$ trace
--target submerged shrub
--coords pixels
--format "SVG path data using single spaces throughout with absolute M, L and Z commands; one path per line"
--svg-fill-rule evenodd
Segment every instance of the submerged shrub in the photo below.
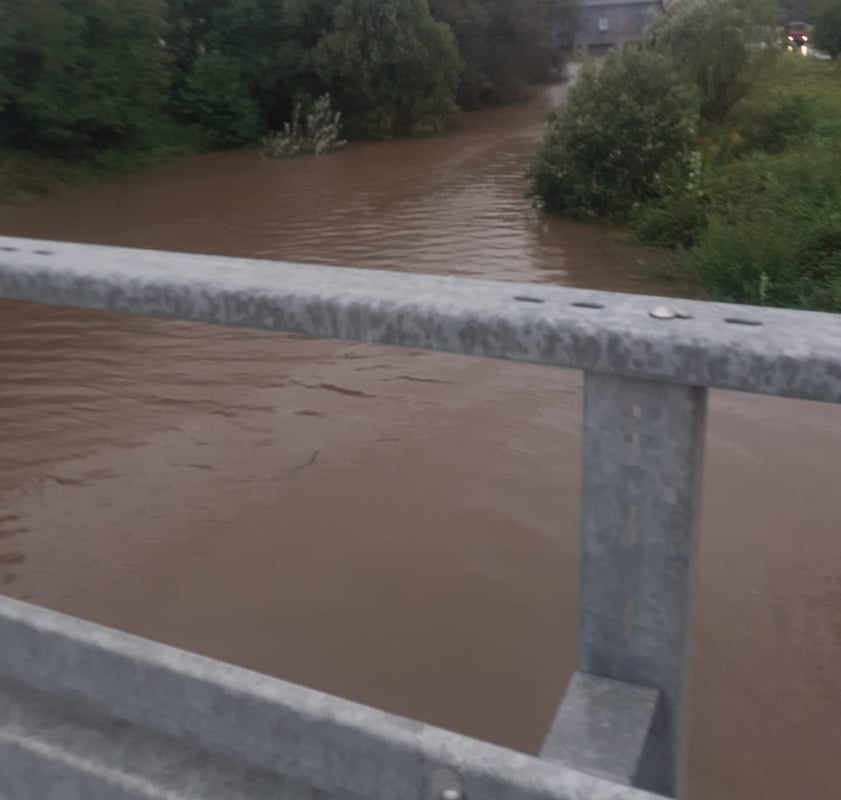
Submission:
M 332 110 L 330 95 L 322 95 L 313 105 L 311 110 L 304 115 L 301 104 L 296 104 L 291 122 L 285 123 L 282 131 L 274 132 L 265 137 L 263 151 L 266 156 L 277 158 L 287 158 L 305 154 L 319 155 L 342 147 L 346 142 L 341 139 L 341 113 Z
M 570 92 L 566 104 L 551 114 L 542 145 L 530 171 L 531 192 L 546 210 L 578 217 L 624 217 L 639 203 L 666 193 L 665 175 L 687 172 L 692 157 L 698 116 L 696 99 L 692 91 L 680 81 L 669 58 L 661 54 L 635 48 L 626 48 L 608 55 L 599 70 L 586 69 Z

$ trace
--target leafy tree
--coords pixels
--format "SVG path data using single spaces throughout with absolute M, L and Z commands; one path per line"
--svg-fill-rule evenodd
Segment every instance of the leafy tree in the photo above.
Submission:
M 433 20 L 426 0 L 339 0 L 332 15 L 332 29 L 321 37 L 316 48 L 315 63 L 318 74 L 344 114 L 351 134 L 383 138 L 399 135 L 423 135 L 440 130 L 446 115 L 454 109 L 460 62 L 454 38 L 447 25 Z
M 610 54 L 599 69 L 586 69 L 569 93 L 566 104 L 551 114 L 544 141 L 531 170 L 532 192 L 547 210 L 579 217 L 624 217 L 639 203 L 668 191 L 663 180 L 670 174 L 689 173 L 697 126 L 697 104 L 692 92 L 680 79 L 671 61 L 662 54 L 635 48 L 627 48 Z
M 750 82 L 751 59 L 749 45 L 754 32 L 765 16 L 764 7 L 756 2 L 734 2 L 730 0 L 684 0 L 674 5 L 653 29 L 650 40 L 656 48 L 669 52 L 686 78 L 697 86 L 700 96 L 702 117 L 711 120 L 722 120 L 733 105 L 746 95 Z
M 480 0 L 430 0 L 430 6 L 434 16 L 448 25 L 456 36 L 458 46 L 463 62 L 463 69 L 458 90 L 458 101 L 464 107 L 472 108 L 477 107 L 491 100 L 497 91 L 491 73 L 492 66 L 491 45 L 488 38 L 491 15 L 487 3 Z
M 574 0 L 429 0 L 433 16 L 449 24 L 455 34 L 464 63 L 458 98 L 461 105 L 468 108 L 515 100 L 521 96 L 526 82 L 545 78 L 553 64 L 560 59 L 564 32 L 574 24 L 577 4 Z
M 241 76 L 238 62 L 226 56 L 211 51 L 199 56 L 186 80 L 180 99 L 180 109 L 184 117 L 198 124 L 207 134 L 211 144 L 220 147 L 231 147 L 256 141 L 261 130 L 258 106 L 251 96 L 247 83 Z
M 456 92 L 466 106 L 517 99 L 525 82 L 545 77 L 555 59 L 556 32 L 572 19 L 567 12 L 576 0 L 431 0 L 438 18 L 430 12 L 429 0 L 25 0 L 0 0 L 0 143 L 80 159 L 113 146 L 153 144 L 173 133 L 172 119 L 200 127 L 214 146 L 233 146 L 254 141 L 261 133 L 282 127 L 296 107 L 307 108 L 317 98 L 330 92 L 352 135 L 382 137 L 436 132 L 455 105 Z M 450 23 L 456 30 L 467 67 L 459 89 L 462 60 Z
M 300 49 L 292 46 L 290 29 L 285 20 L 286 3 L 282 0 L 171 0 L 169 46 L 174 58 L 175 70 L 173 111 L 184 121 L 198 123 L 214 143 L 221 146 L 233 146 L 253 141 L 263 129 L 280 123 L 291 109 L 291 87 L 296 78 Z
M 819 11 L 815 20 L 813 43 L 817 48 L 829 54 L 832 59 L 837 59 L 841 52 L 841 0 L 830 0 Z
M 214 15 L 212 29 L 207 38 L 207 51 L 219 53 L 238 63 L 238 69 L 259 109 L 262 122 L 267 126 L 278 125 L 291 113 L 296 82 L 305 51 L 297 41 L 298 32 L 287 20 L 286 0 L 227 0 Z
M 2 100 L 0 131 L 6 143 L 63 154 L 81 154 L 98 148 L 138 139 L 160 113 L 169 79 L 166 52 L 161 42 L 165 21 L 163 0 L 33 0 L 23 3 L 12 0 L 0 0 L 0 19 L 6 21 L 0 39 L 0 65 Z
M 213 26 L 215 12 L 227 5 L 227 0 L 167 0 L 167 23 L 166 44 L 171 57 L 174 74 L 173 84 L 177 88 L 181 88 L 197 60 L 204 50 L 207 37 Z
M 176 65 L 181 74 L 178 80 L 176 110 L 190 119 L 190 111 L 200 99 L 198 88 L 208 83 L 206 57 L 214 55 L 211 84 L 221 89 L 221 79 L 226 78 L 227 89 L 216 96 L 219 103 L 226 97 L 232 102 L 244 86 L 256 109 L 262 130 L 280 127 L 291 115 L 297 102 L 308 102 L 324 92 L 323 81 L 316 75 L 313 65 L 313 53 L 320 39 L 332 27 L 332 11 L 338 0 L 172 0 L 174 12 L 170 23 L 174 38 L 171 46 L 176 55 Z M 233 108 L 223 114 L 216 126 L 213 114 L 202 114 L 200 123 L 213 137 L 235 143 L 234 131 L 229 123 L 236 112 Z M 205 74 L 199 79 L 190 76 L 201 62 Z M 222 64 L 231 71 L 223 76 Z M 252 131 L 250 123 L 244 130 Z

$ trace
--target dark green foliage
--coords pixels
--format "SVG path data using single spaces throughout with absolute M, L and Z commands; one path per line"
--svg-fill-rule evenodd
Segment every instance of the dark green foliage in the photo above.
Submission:
M 832 59 L 837 59 L 841 52 L 841 0 L 825 0 L 816 17 L 814 26 L 813 41 L 814 46 L 830 55 Z
M 225 148 L 256 141 L 260 135 L 261 129 L 257 103 L 253 99 L 246 81 L 241 77 L 238 62 L 224 55 L 213 52 L 207 52 L 196 60 L 181 92 L 179 108 L 184 118 L 198 125 L 205 132 L 212 146 Z
M 166 52 L 160 41 L 164 30 L 163 0 L 7 0 L 0 0 L 0 19 L 4 24 L 0 37 L 0 136 L 5 144 L 77 156 L 97 148 L 141 140 L 149 123 L 160 114 L 169 80 Z
M 432 14 L 428 0 L 25 0 L 0 0 L 0 145 L 54 154 L 67 159 L 89 159 L 104 149 L 138 150 L 146 143 L 155 148 L 159 126 L 173 120 L 185 127 L 185 137 L 198 128 L 211 146 L 227 147 L 252 143 L 268 131 L 281 129 L 297 106 L 306 107 L 318 97 L 330 92 L 351 134 L 362 138 L 438 132 L 455 105 L 462 65 L 468 63 L 461 94 L 469 105 L 517 98 L 524 81 L 545 78 L 555 59 L 550 43 L 554 31 L 569 25 L 573 0 L 432 0 L 438 17 Z M 466 58 L 460 56 L 456 39 L 447 22 L 456 26 Z
M 547 209 L 573 216 L 597 218 L 628 217 L 641 240 L 676 249 L 672 262 L 684 283 L 712 299 L 841 311 L 841 83 L 837 66 L 759 45 L 769 29 L 765 0 L 684 0 L 663 18 L 643 44 L 643 51 L 628 47 L 607 57 L 599 72 L 586 72 L 570 93 L 568 103 L 551 116 L 543 145 L 532 169 L 532 189 Z M 686 96 L 691 89 L 697 93 L 704 119 L 699 120 Z
M 259 108 L 260 122 L 263 127 L 277 127 L 292 113 L 292 99 L 301 65 L 307 53 L 295 42 L 296 30 L 287 23 L 287 3 L 283 0 L 226 0 L 218 5 L 213 17 L 212 29 L 205 41 L 206 51 L 225 56 L 240 78 L 244 80 L 253 99 Z
M 339 108 L 343 111 L 350 134 L 386 138 L 397 135 L 420 135 L 439 131 L 446 115 L 454 110 L 460 61 L 453 35 L 447 26 L 434 20 L 425 0 L 340 0 L 334 11 L 331 31 L 322 37 L 316 48 L 316 69 Z
M 526 83 L 545 79 L 553 69 L 561 66 L 562 46 L 572 44 L 569 35 L 577 17 L 577 2 L 573 0 L 429 0 L 433 15 L 448 24 L 454 32 L 464 64 L 458 95 L 459 104 L 469 108 L 515 100 L 521 98 Z
M 174 75 L 173 83 L 176 88 L 182 86 L 194 63 L 202 53 L 205 41 L 213 25 L 214 11 L 224 6 L 227 0 L 166 0 L 167 9 L 166 13 L 167 31 L 166 37 L 167 49 L 171 56 Z
M 655 27 L 650 38 L 651 45 L 660 51 L 669 53 L 687 80 L 698 88 L 702 117 L 711 120 L 721 120 L 731 107 L 746 94 L 749 86 L 748 69 L 751 63 L 749 45 L 760 19 L 743 5 L 732 0 L 681 0 Z
M 799 307 L 841 312 L 841 142 L 841 100 L 836 69 L 826 63 L 795 57 L 781 59 L 764 84 L 753 88 L 751 96 L 737 106 L 720 127 L 718 137 L 707 140 L 706 162 L 698 193 L 683 192 L 665 202 L 648 204 L 638 212 L 635 228 L 643 239 L 672 246 L 687 246 L 674 260 L 679 274 L 709 298 L 740 302 Z M 720 141 L 731 142 L 729 149 L 721 146 Z
M 792 144 L 806 138 L 817 126 L 819 113 L 818 108 L 809 97 L 799 93 L 791 94 L 776 94 L 769 97 L 747 102 L 736 108 L 731 116 L 730 126 L 739 134 L 741 141 L 738 151 L 743 152 L 757 150 L 767 153 L 780 153 Z
M 699 192 L 675 191 L 641 206 L 636 211 L 633 219 L 635 232 L 645 242 L 671 248 L 690 247 L 707 227 L 707 207 L 706 198 Z
M 190 77 L 205 56 L 223 57 L 231 72 L 224 95 L 234 98 L 233 85 L 244 85 L 257 110 L 261 130 L 278 129 L 290 118 L 296 105 L 330 92 L 353 135 L 379 138 L 408 133 L 413 134 L 438 130 L 446 113 L 453 109 L 459 59 L 450 31 L 433 20 L 425 0 L 223 0 L 209 5 L 201 0 L 179 0 L 170 24 L 179 34 L 176 41 L 179 93 L 175 108 L 188 120 L 196 101 L 196 80 Z M 213 115 L 203 115 L 199 121 L 218 142 L 245 143 L 253 138 L 252 126 L 246 126 L 239 140 L 229 122 L 230 114 L 223 114 L 216 126 Z M 222 77 L 216 70 L 214 84 Z
M 683 166 L 689 162 L 696 135 L 697 106 L 693 93 L 682 84 L 668 58 L 650 51 L 626 48 L 607 57 L 599 70 L 585 70 L 569 94 L 566 104 L 551 115 L 543 144 L 531 171 L 532 191 L 547 210 L 580 217 L 624 217 L 641 201 L 663 195 L 667 190 L 666 175 L 680 173 Z
M 774 157 L 760 157 L 732 165 L 719 179 L 721 186 L 706 228 L 693 247 L 681 256 L 678 263 L 685 273 L 698 280 L 709 297 L 728 301 L 799 307 L 841 312 L 841 181 L 841 150 L 834 148 L 800 152 Z

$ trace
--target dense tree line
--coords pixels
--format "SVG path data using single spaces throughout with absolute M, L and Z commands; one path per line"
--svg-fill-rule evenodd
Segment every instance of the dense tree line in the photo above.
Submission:
M 25 0 L 0 0 L 0 142 L 5 146 L 82 158 L 88 151 L 117 146 L 141 146 L 175 124 L 200 132 L 210 146 L 233 146 L 251 142 L 289 119 L 295 107 L 329 92 L 352 137 L 386 137 L 436 132 L 458 103 L 466 107 L 516 100 L 526 83 L 546 77 L 558 55 L 558 38 L 570 28 L 575 0 Z

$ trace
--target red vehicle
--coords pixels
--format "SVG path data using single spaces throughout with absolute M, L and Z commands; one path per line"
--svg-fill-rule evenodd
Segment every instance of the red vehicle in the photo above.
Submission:
M 808 40 L 808 29 L 806 23 L 802 22 L 789 22 L 786 28 L 786 39 L 789 47 L 796 46 L 800 47 L 807 44 Z

